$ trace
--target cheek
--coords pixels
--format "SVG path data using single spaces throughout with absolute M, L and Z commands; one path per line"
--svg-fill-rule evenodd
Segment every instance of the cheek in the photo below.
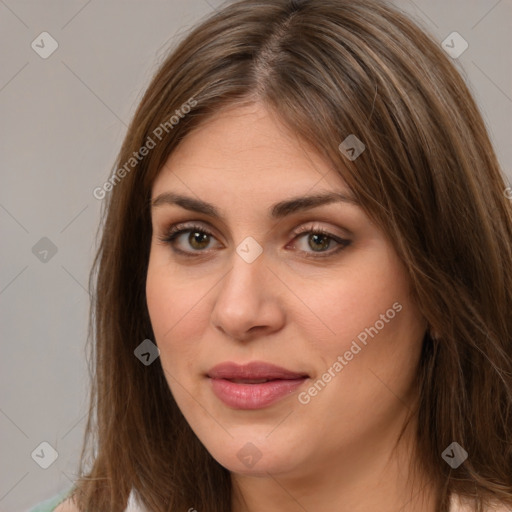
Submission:
M 146 293 L 148 309 L 156 343 L 161 352 L 162 364 L 170 370 L 171 364 L 178 363 L 183 364 L 185 357 L 192 359 L 197 354 L 197 344 L 193 340 L 199 340 L 209 317 L 207 313 L 208 302 L 205 290 L 200 280 L 195 280 L 191 286 L 190 281 L 182 282 L 167 268 L 159 268 L 150 262 L 146 284 Z M 171 353 L 173 357 L 169 357 Z
M 333 414 L 337 417 L 346 419 L 347 415 L 355 421 L 367 418 L 368 425 L 379 418 L 388 418 L 402 409 L 402 402 L 395 397 L 406 397 L 410 390 L 419 361 L 425 325 L 421 314 L 411 297 L 406 276 L 397 265 L 384 265 L 380 267 L 366 267 L 368 271 L 359 278 L 348 278 L 341 287 L 333 287 L 331 293 L 332 303 L 322 310 L 326 322 L 336 334 L 316 347 L 326 368 L 332 368 L 341 355 L 342 360 L 332 384 L 316 405 L 328 408 L 335 402 L 344 404 Z
M 383 334 L 402 329 L 406 326 L 402 322 L 404 315 L 403 311 L 408 310 L 412 317 L 417 314 L 409 306 L 409 288 L 405 273 L 396 256 L 383 245 L 364 252 L 360 252 L 352 259 L 347 258 L 345 266 L 329 279 L 316 275 L 315 279 L 296 281 L 295 287 L 309 310 L 307 315 L 298 315 L 294 316 L 302 332 L 310 334 L 309 339 L 319 352 L 327 354 L 332 358 L 333 354 L 348 350 L 353 340 L 361 333 L 364 340 L 365 330 L 375 325 Z M 406 307 L 398 314 L 392 305 L 397 303 Z M 380 315 L 384 315 L 389 322 L 383 322 Z M 313 326 L 319 326 L 318 330 L 313 333 Z

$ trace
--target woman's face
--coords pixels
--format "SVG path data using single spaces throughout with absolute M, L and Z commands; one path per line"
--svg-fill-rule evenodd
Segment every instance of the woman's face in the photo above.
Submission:
M 353 469 L 389 449 L 402 424 L 418 364 L 425 323 L 411 297 L 407 275 L 392 246 L 353 199 L 342 179 L 317 153 L 305 147 L 260 104 L 222 111 L 183 140 L 157 177 L 152 192 L 153 234 L 147 278 L 147 303 L 164 373 L 176 402 L 199 439 L 218 462 L 234 473 L 303 475 L 343 464 Z M 181 234 L 170 232 L 176 225 Z

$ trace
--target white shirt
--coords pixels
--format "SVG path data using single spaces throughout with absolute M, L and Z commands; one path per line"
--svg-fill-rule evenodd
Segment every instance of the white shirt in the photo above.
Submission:
M 143 507 L 139 504 L 135 497 L 133 490 L 132 490 L 129 496 L 128 500 L 127 507 L 124 512 L 145 512 Z
M 466 502 L 462 499 L 455 495 L 452 495 L 450 505 L 450 512 L 474 512 L 474 509 Z M 127 507 L 124 512 L 147 512 L 137 501 L 134 494 L 133 489 L 129 497 Z M 502 505 L 496 504 L 486 510 L 489 512 L 512 512 L 512 509 L 506 507 Z

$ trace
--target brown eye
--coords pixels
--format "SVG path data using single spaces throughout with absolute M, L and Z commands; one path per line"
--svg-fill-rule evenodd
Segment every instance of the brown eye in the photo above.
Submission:
M 205 249 L 208 245 L 210 241 L 210 235 L 204 232 L 192 230 L 188 237 L 188 244 L 195 249 L 200 250 Z
M 178 224 L 169 228 L 164 236 L 160 238 L 161 241 L 170 245 L 175 252 L 181 255 L 194 256 L 198 256 L 207 252 L 214 247 L 215 242 L 221 246 L 213 234 L 205 228 L 201 226 Z
M 171 246 L 174 252 L 180 255 L 194 257 L 208 254 L 213 249 L 223 247 L 212 233 L 201 226 L 178 224 L 171 227 L 167 232 L 160 240 Z M 350 240 L 343 239 L 331 233 L 317 228 L 299 233 L 295 233 L 296 237 L 292 244 L 292 248 L 295 249 L 304 256 L 310 258 L 330 257 L 344 249 L 351 244 Z
M 317 233 L 313 233 L 308 236 L 308 243 L 309 247 L 315 251 L 323 251 L 329 248 L 330 244 L 333 239 L 326 235 Z
M 351 244 L 351 240 L 343 239 L 329 232 L 325 231 L 321 228 L 315 228 L 307 230 L 307 228 L 297 233 L 293 243 L 293 248 L 297 250 L 306 257 L 311 258 L 319 258 L 333 256 L 347 247 Z

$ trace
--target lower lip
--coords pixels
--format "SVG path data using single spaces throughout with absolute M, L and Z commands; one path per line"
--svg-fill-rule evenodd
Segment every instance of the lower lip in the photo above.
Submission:
M 218 398 L 227 405 L 233 408 L 240 409 L 259 409 L 268 406 L 292 393 L 305 382 L 306 378 L 302 378 L 286 380 L 274 380 L 259 384 L 245 384 L 237 383 L 224 379 L 219 379 L 215 378 L 211 379 L 213 391 Z

